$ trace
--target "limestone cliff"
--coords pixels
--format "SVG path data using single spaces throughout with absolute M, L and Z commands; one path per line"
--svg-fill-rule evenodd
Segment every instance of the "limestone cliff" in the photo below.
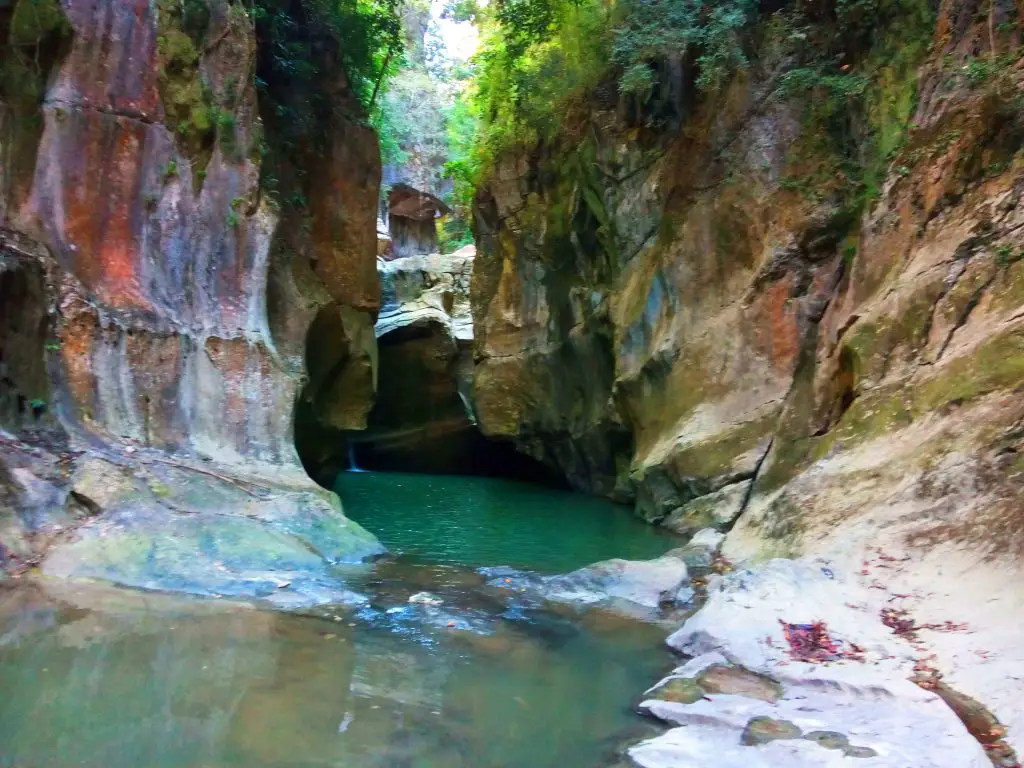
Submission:
M 731 532 L 724 549 L 730 558 L 827 552 L 897 594 L 928 594 L 915 607 L 932 620 L 954 616 L 993 628 L 1020 606 L 1010 586 L 1018 576 L 1024 532 L 1021 519 L 1024 334 L 1022 191 L 1019 7 L 1011 3 L 947 0 L 873 34 L 871 46 L 843 66 L 864 73 L 865 112 L 840 101 L 836 114 L 856 118 L 845 159 L 837 158 L 819 108 L 827 107 L 827 88 L 793 91 L 793 65 L 767 16 L 749 68 L 713 97 L 685 100 L 670 119 L 640 120 L 607 89 L 596 92 L 554 140 L 505 156 L 477 198 L 478 253 L 473 290 L 478 363 L 474 383 L 478 418 L 484 433 L 513 438 L 521 449 L 556 466 L 579 488 L 635 502 L 639 514 L 686 533 L 711 524 Z M 979 666 L 956 642 L 943 635 L 936 642 L 952 677 Z M 964 684 L 974 695 L 1008 705 L 1014 694 L 977 674 Z M 1020 655 L 998 631 L 986 639 L 1012 659 Z
M 267 81 L 268 40 L 242 5 L 220 2 L 155 3 L 130 0 L 21 0 L 0 13 L 0 35 L 5 41 L 0 107 L 0 337 L 5 375 L 0 396 L 8 493 L 23 497 L 44 486 L 40 517 L 27 520 L 21 503 L 0 505 L 0 542 L 21 563 L 38 556 L 54 525 L 103 511 L 60 546 L 82 552 L 81 562 L 63 556 L 62 571 L 152 586 L 160 576 L 136 574 L 112 552 L 88 551 L 91 528 L 104 523 L 135 542 L 163 525 L 190 528 L 180 539 L 200 536 L 204 511 L 239 529 L 210 537 L 220 546 L 244 540 L 243 521 L 263 520 L 266 550 L 315 551 L 326 561 L 359 557 L 378 548 L 369 536 L 342 517 L 336 499 L 317 490 L 300 466 L 292 435 L 293 410 L 309 371 L 312 401 L 324 370 L 345 372 L 351 399 L 337 426 L 361 426 L 373 400 L 372 326 L 379 304 L 374 223 L 380 171 L 377 143 L 340 68 L 322 66 L 314 86 L 332 102 L 305 154 L 270 155 L 286 126 L 271 107 L 276 83 Z M 267 191 L 291 181 L 291 200 Z M 28 438 L 38 443 L 34 460 L 22 450 Z M 329 328 L 330 345 L 307 330 Z M 282 13 L 301 7 L 282 2 Z

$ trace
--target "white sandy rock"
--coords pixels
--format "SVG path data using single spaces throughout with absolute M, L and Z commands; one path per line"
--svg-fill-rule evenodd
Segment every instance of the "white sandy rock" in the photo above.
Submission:
M 707 605 L 667 640 L 671 647 L 697 658 L 667 677 L 695 679 L 706 667 L 726 661 L 780 681 L 785 694 L 775 703 L 741 696 L 711 693 L 692 704 L 650 699 L 641 704 L 641 710 L 680 727 L 629 750 L 633 763 L 644 768 L 715 766 L 719 768 L 755 768 L 759 766 L 895 768 L 986 768 L 990 764 L 982 748 L 939 697 L 909 682 L 915 651 L 879 621 L 877 599 L 822 560 L 773 560 L 753 570 L 745 570 L 710 580 Z M 864 658 L 840 658 L 824 664 L 793 660 L 781 623 L 809 624 L 825 621 L 830 637 L 842 651 Z M 867 757 L 824 746 L 800 737 L 783 738 L 756 746 L 743 746 L 741 736 L 753 718 L 770 718 L 797 727 L 803 735 L 817 731 L 838 734 Z

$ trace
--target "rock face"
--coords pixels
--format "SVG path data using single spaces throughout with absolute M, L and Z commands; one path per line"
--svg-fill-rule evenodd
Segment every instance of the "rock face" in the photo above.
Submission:
M 31 77 L 4 80 L 0 128 L 0 286 L 5 310 L 0 325 L 4 371 L 0 418 L 13 436 L 42 433 L 57 466 L 55 510 L 76 499 L 102 518 L 106 504 L 83 490 L 69 493 L 81 449 L 106 452 L 118 466 L 145 474 L 166 458 L 183 473 L 174 483 L 201 484 L 214 474 L 256 483 L 285 508 L 300 510 L 311 531 L 322 525 L 353 545 L 334 539 L 327 549 L 368 555 L 380 548 L 303 474 L 293 442 L 293 411 L 308 368 L 314 388 L 304 397 L 316 401 L 317 373 L 328 366 L 343 372 L 351 402 L 340 419 L 347 427 L 364 423 L 373 393 L 372 325 L 380 300 L 375 271 L 375 211 L 380 171 L 376 138 L 364 124 L 342 74 L 326 73 L 320 86 L 335 98 L 321 154 L 305 175 L 309 212 L 282 212 L 263 191 L 259 158 L 261 141 L 274 145 L 276 123 L 260 121 L 261 101 L 252 82 L 267 54 L 258 48 L 253 22 L 241 7 L 215 1 L 195 7 L 161 2 L 24 2 L 0 12 L 0 31 L 11 42 L 3 65 L 35 60 Z M 193 539 L 203 526 L 176 520 L 185 510 L 170 496 L 155 500 L 138 488 L 112 505 L 119 518 L 156 514 L 132 534 L 137 559 L 153 526 L 193 525 Z M 77 557 L 101 520 L 90 520 L 78 534 L 83 541 L 64 543 L 52 556 L 60 573 L 136 583 L 130 568 L 107 567 L 102 576 Z M 310 325 L 330 327 L 336 345 L 325 353 Z M 250 500 L 244 496 L 223 502 L 241 515 Z M 38 525 L 21 521 L 30 536 Z
M 1019 109 L 1005 100 L 1021 86 L 1019 65 L 1001 64 L 983 78 L 971 75 L 985 62 L 1016 60 L 1015 11 L 1008 5 L 953 0 L 878 35 L 861 67 L 869 102 L 858 182 L 875 193 L 858 195 L 849 168 L 821 149 L 829 133 L 814 121 L 810 95 L 778 90 L 788 66 L 767 29 L 748 71 L 657 130 L 631 124 L 596 92 L 586 111 L 540 148 L 503 158 L 477 200 L 478 255 L 472 289 L 478 363 L 473 396 L 483 433 L 513 439 L 520 449 L 560 469 L 575 487 L 633 502 L 641 515 L 687 534 L 709 525 L 730 532 L 723 551 L 732 560 L 823 553 L 909 600 L 908 608 L 929 622 L 966 622 L 979 632 L 970 642 L 942 632 L 929 639 L 952 683 L 998 709 L 1022 691 L 977 660 L 990 643 L 1014 660 L 1021 604 L 1010 585 L 1019 582 L 1024 524 L 1020 515 L 1024 361 L 1024 311 L 1019 140 L 1024 126 Z
M 803 165 L 828 161 L 811 153 L 817 126 L 804 115 L 807 96 L 778 91 L 778 80 L 790 64 L 766 47 L 728 89 L 681 116 L 683 128 L 641 133 L 594 96 L 587 112 L 533 154 L 505 155 L 477 199 L 478 256 L 473 294 L 477 347 L 476 395 L 480 425 L 487 434 L 511 437 L 526 451 L 558 467 L 581 489 L 635 499 L 639 514 L 693 531 L 710 521 L 727 528 L 751 499 L 761 501 L 817 461 L 955 409 L 957 422 L 1020 381 L 1015 343 L 1018 175 L 1008 157 L 982 173 L 972 158 L 999 154 L 1018 120 L 998 113 L 996 86 L 943 74 L 943 60 L 971 60 L 980 30 L 971 25 L 971 2 L 945 3 L 939 20 L 926 22 L 915 59 L 886 75 L 911 96 L 882 128 L 906 132 L 905 148 L 868 206 L 851 208 L 842 180 L 808 176 Z

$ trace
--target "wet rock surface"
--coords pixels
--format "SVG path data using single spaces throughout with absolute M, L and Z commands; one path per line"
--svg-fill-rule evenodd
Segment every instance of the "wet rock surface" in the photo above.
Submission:
M 51 547 L 41 566 L 43 574 L 76 580 L 100 581 L 145 589 L 218 597 L 253 598 L 287 609 L 323 603 L 359 603 L 366 599 L 348 591 L 332 568 L 338 564 L 360 562 L 385 551 L 371 534 L 340 514 L 336 500 L 326 491 L 301 490 L 218 477 L 199 469 L 141 457 L 138 463 L 125 465 L 97 458 L 83 460 L 71 480 L 71 494 L 96 512 Z
M 640 618 L 659 618 L 690 602 L 690 581 L 686 562 L 672 554 L 649 561 L 611 560 L 594 564 L 567 574 L 552 576 L 543 576 L 502 568 L 488 568 L 481 571 L 489 580 L 488 585 L 502 592 L 526 594 L 531 598 L 582 608 L 599 607 L 604 610 Z

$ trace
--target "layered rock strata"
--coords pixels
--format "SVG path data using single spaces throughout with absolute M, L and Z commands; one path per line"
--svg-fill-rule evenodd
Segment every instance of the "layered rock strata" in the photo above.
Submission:
M 215 526 L 238 529 L 224 536 L 243 550 L 249 536 L 263 537 L 264 554 L 242 570 L 287 570 L 277 555 L 312 551 L 322 564 L 380 551 L 374 540 L 342 516 L 337 500 L 317 489 L 300 467 L 292 436 L 293 411 L 305 379 L 326 367 L 311 324 L 332 326 L 331 368 L 348 371 L 355 402 L 339 420 L 346 426 L 361 425 L 372 401 L 372 324 L 380 301 L 375 271 L 375 210 L 380 171 L 377 144 L 340 72 L 328 72 L 319 85 L 336 99 L 321 157 L 305 171 L 310 210 L 282 212 L 261 186 L 261 142 L 274 142 L 274 122 L 264 125 L 254 80 L 262 60 L 252 19 L 241 6 L 224 3 L 23 2 L 0 14 L 7 69 L 34 61 L 25 77 L 5 79 L 0 126 L 0 291 L 15 291 L 20 300 L 4 304 L 1 334 L 6 374 L 0 409 L 5 429 L 4 487 L 15 500 L 4 505 L 4 548 L 13 563 L 35 562 L 56 529 L 64 531 L 42 568 L 57 573 L 153 587 L 185 588 L 155 574 L 135 578 L 150 545 L 166 535 L 183 561 L 218 559 L 200 543 Z M 46 483 L 51 497 L 38 516 L 26 516 L 24 498 L 38 497 Z M 101 558 L 90 544 L 100 526 L 108 546 Z M 102 473 L 82 460 L 90 454 L 104 457 Z

